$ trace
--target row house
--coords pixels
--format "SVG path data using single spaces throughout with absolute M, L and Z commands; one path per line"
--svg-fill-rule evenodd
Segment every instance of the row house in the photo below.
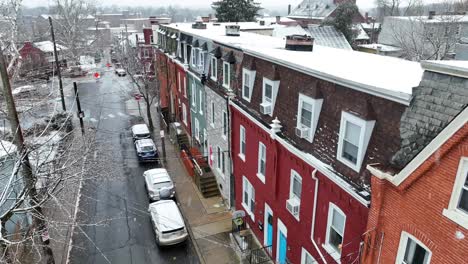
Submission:
M 280 263 L 354 263 L 361 258 L 369 236 L 375 235 L 377 229 L 368 227 L 369 208 L 371 204 L 371 172 L 365 168 L 372 163 L 391 170 L 401 169 L 455 117 L 467 106 L 467 95 L 462 88 L 448 88 L 449 79 L 424 71 L 419 63 L 351 51 L 315 46 L 311 38 L 302 36 L 288 36 L 286 40 L 244 32 L 224 24 L 209 24 L 197 28 L 186 24 L 172 24 L 166 30 L 179 30 L 176 41 L 178 61 L 187 69 L 187 92 L 192 115 L 191 134 L 205 139 L 211 164 L 216 168 L 223 158 L 219 153 L 225 153 L 222 145 L 225 135 L 231 172 L 230 189 L 233 197 L 231 206 L 246 213 L 244 220 L 273 259 Z M 429 126 L 414 121 L 417 116 L 423 122 L 428 108 L 437 119 Z M 193 122 L 201 118 L 207 133 L 205 137 Z M 424 105 L 429 93 L 438 99 L 429 99 L 431 106 Z M 203 68 L 199 67 L 199 54 L 203 54 Z
M 468 257 L 468 189 L 468 111 L 467 105 L 468 63 L 462 68 L 440 62 L 423 62 L 422 65 L 426 72 L 421 83 L 422 87 L 416 88 L 426 92 L 413 94 L 418 102 L 403 118 L 400 127 L 409 135 L 422 136 L 407 125 L 412 123 L 419 127 L 426 127 L 430 130 L 438 124 L 444 113 L 436 112 L 436 102 L 442 98 L 450 98 L 451 107 L 447 109 L 458 112 L 457 104 L 464 104 L 465 108 L 434 138 L 427 144 L 421 144 L 422 149 L 412 149 L 413 152 L 406 152 L 404 156 L 415 157 L 403 167 L 397 170 L 389 170 L 379 164 L 368 165 L 368 169 L 371 173 L 372 197 L 367 230 L 375 230 L 366 237 L 362 263 L 424 263 L 464 263 Z M 408 114 L 418 112 L 423 115 Z M 428 93 L 428 86 L 433 92 Z

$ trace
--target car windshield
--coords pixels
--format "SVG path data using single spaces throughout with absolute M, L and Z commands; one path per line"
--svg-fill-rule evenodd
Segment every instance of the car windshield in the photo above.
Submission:
M 148 134 L 137 134 L 136 136 L 141 138 L 145 138 L 151 136 Z
M 145 152 L 149 152 L 154 150 L 154 147 L 152 146 L 143 146 L 142 145 L 141 150 Z
M 167 182 L 163 182 L 155 183 L 154 186 L 156 189 L 166 188 L 170 188 L 172 187 L 172 183 L 168 181 Z

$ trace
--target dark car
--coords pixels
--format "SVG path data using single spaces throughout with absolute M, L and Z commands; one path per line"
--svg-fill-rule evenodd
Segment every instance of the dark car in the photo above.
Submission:
M 157 148 L 155 144 L 152 139 L 148 138 L 144 138 L 146 139 L 139 139 L 135 141 L 135 146 L 139 162 L 147 162 L 158 161 L 159 159 L 159 153 Z

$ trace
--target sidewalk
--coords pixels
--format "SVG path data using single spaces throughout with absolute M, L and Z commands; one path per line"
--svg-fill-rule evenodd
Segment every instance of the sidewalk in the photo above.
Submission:
M 176 185 L 177 199 L 181 210 L 186 220 L 186 223 L 190 233 L 191 238 L 201 263 L 211 264 L 240 263 L 240 259 L 236 253 L 237 246 L 233 244 L 230 238 L 231 224 L 231 212 L 224 205 L 221 197 L 204 198 L 198 190 L 192 179 L 191 179 L 181 161 L 179 153 L 177 149 L 170 141 L 166 132 L 165 144 L 166 154 L 166 160 L 165 167 L 168 171 Z M 154 138 L 158 147 L 161 148 L 160 121 L 155 109 L 153 112 L 153 122 L 155 125 Z M 135 100 L 127 102 L 127 109 L 136 109 L 137 107 Z M 142 111 L 144 119 L 146 120 L 144 104 L 141 104 Z M 138 111 L 129 114 L 139 115 Z

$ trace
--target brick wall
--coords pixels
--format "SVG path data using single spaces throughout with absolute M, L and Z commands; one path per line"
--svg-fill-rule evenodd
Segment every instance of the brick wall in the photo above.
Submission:
M 376 230 L 366 238 L 368 246 L 364 254 L 363 263 L 376 264 L 380 252 L 380 263 L 394 263 L 399 246 L 402 230 L 415 237 L 432 251 L 431 263 L 465 263 L 468 258 L 468 231 L 442 215 L 442 210 L 448 207 L 461 156 L 468 156 L 468 128 L 466 124 L 446 142 L 398 187 L 387 181 L 372 177 L 372 200 L 367 228 Z M 457 239 L 455 235 L 458 230 L 466 236 L 462 239 Z M 384 233 L 382 245 L 379 243 Z
M 269 124 L 276 116 L 282 123 L 282 130 L 287 137 L 293 141 L 298 148 L 311 154 L 322 161 L 329 164 L 341 175 L 360 186 L 368 185 L 370 176 L 365 168 L 367 163 L 380 163 L 386 166 L 393 154 L 399 149 L 400 143 L 399 125 L 405 106 L 394 102 L 315 78 L 281 66 L 277 66 L 267 61 L 255 58 L 256 74 L 254 86 L 250 103 L 242 99 L 241 90 L 237 93 L 239 100 L 257 113 L 260 118 Z M 376 122 L 367 150 L 360 173 L 358 173 L 336 160 L 340 121 L 342 111 L 347 111 L 363 118 L 372 117 Z M 299 92 L 309 96 L 317 88 L 323 96 L 323 103 L 313 143 L 295 136 L 295 129 L 297 120 L 298 102 Z M 262 100 L 263 76 L 274 76 L 274 66 L 279 74 L 280 82 L 279 89 L 272 117 L 267 115 L 261 115 L 259 111 Z M 248 64 L 252 57 L 244 55 L 244 65 Z M 240 83 L 243 83 L 240 76 Z

